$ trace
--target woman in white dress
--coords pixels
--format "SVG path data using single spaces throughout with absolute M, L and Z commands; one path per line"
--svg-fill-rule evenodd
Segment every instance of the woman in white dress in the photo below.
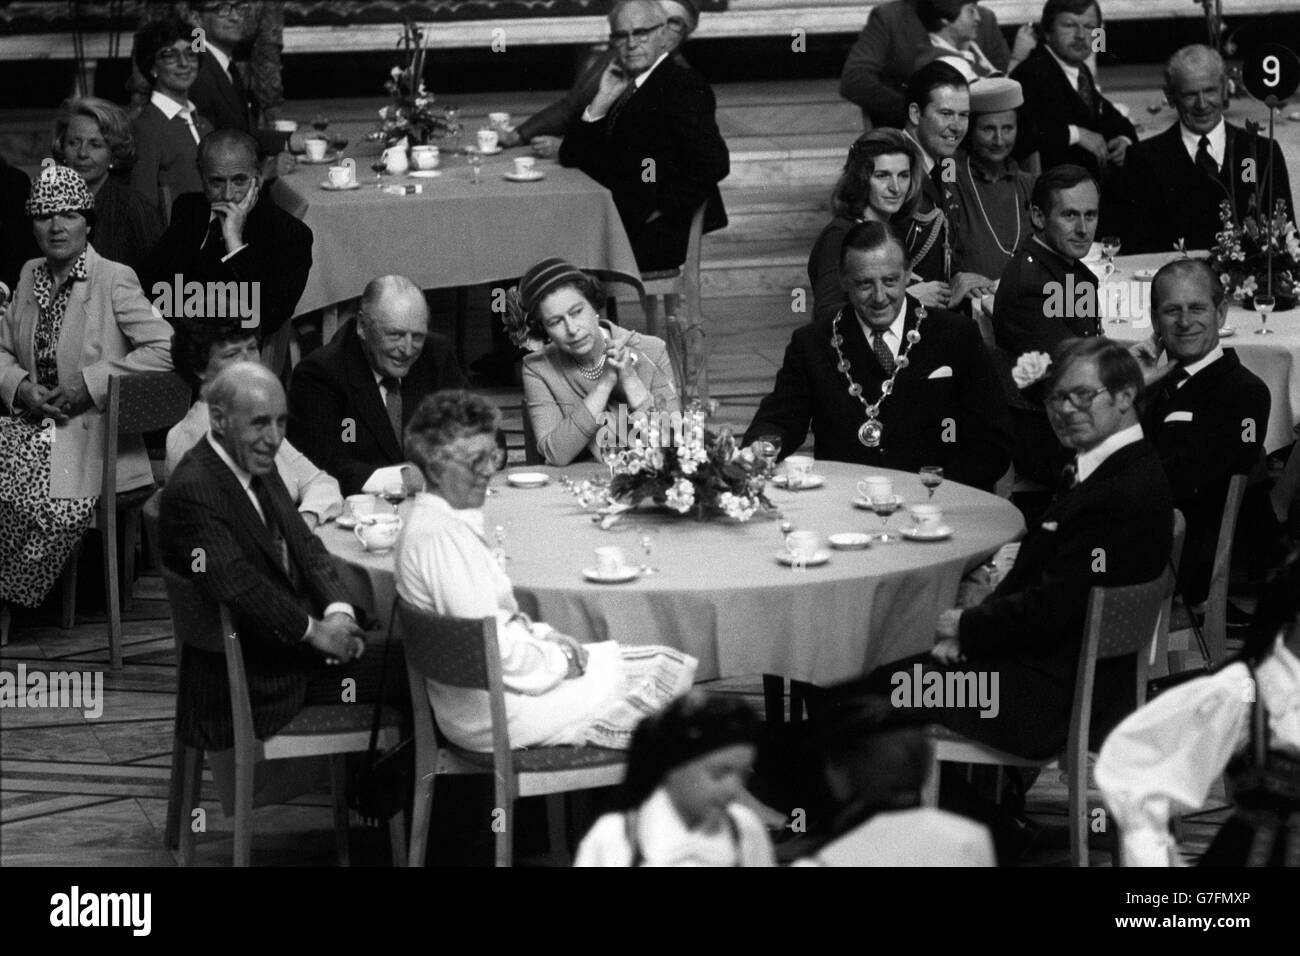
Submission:
M 512 747 L 589 744 L 626 750 L 636 723 L 690 688 L 698 661 L 672 648 L 651 645 L 621 646 L 611 641 L 584 644 L 520 613 L 510 582 L 485 539 L 483 506 L 488 482 L 503 460 L 495 438 L 500 413 L 488 400 L 466 391 L 447 390 L 424 399 L 404 431 L 407 456 L 422 470 L 428 490 L 419 494 L 396 547 L 396 574 L 398 595 L 415 606 L 435 613 L 467 618 L 496 616 L 510 740 Z M 439 729 L 452 742 L 468 750 L 491 751 L 492 742 L 487 692 L 448 687 L 429 682 L 429 695 Z

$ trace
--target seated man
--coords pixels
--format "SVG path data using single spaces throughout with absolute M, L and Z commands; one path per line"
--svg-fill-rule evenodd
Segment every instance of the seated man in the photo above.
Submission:
M 377 690 L 378 654 L 359 666 L 336 668 L 326 664 L 350 664 L 362 656 L 367 644 L 352 607 L 346 601 L 332 559 L 296 512 L 274 464 L 287 418 L 283 390 L 274 376 L 260 365 L 240 361 L 224 370 L 208 388 L 211 432 L 185 456 L 169 479 L 161 497 L 160 527 L 164 567 L 190 580 L 207 600 L 229 605 L 241 638 L 249 686 L 255 735 L 259 740 L 278 732 L 308 703 L 340 704 L 343 679 L 357 679 L 358 701 Z M 231 748 L 234 738 L 225 655 L 186 646 L 183 679 L 179 685 L 177 733 L 188 743 L 214 752 Z
M 209 384 L 227 367 L 239 361 L 260 362 L 256 334 L 236 321 L 182 316 L 173 321 L 172 354 L 175 371 L 199 389 L 199 397 L 186 416 L 169 430 L 166 440 L 166 473 L 174 471 L 186 453 L 206 436 L 210 427 L 210 408 L 204 396 Z M 312 528 L 342 513 L 342 499 L 338 482 L 285 440 L 281 442 L 275 456 L 276 468 L 302 518 Z
M 762 401 L 743 441 L 747 444 L 766 434 L 780 434 L 785 456 L 800 448 L 811 426 L 816 457 L 915 472 L 924 465 L 940 465 L 951 479 L 990 491 L 1007 468 L 1010 440 L 1004 399 L 974 322 L 950 312 L 925 308 L 906 295 L 908 273 L 902 243 L 884 224 L 870 221 L 856 225 L 844 238 L 840 259 L 841 282 L 850 304 L 833 316 L 806 324 L 794 332 L 772 392 Z
M 1043 172 L 1064 163 L 1082 165 L 1099 181 L 1104 167 L 1124 165 L 1126 150 L 1138 140 L 1134 126 L 1101 94 L 1087 62 L 1094 51 L 1094 39 L 1101 29 L 1101 11 L 1097 0 L 1047 0 L 1043 9 L 1040 29 L 1046 41 L 1010 76 L 1023 86 L 1025 101 L 1020 110 L 1020 136 L 1015 154 L 1021 162 L 1037 150 Z
M 571 124 L 558 153 L 562 164 L 581 169 L 610 190 L 642 272 L 676 268 L 684 263 L 692 216 L 701 205 L 706 205 L 704 231 L 721 229 L 727 221 L 717 184 L 729 173 L 729 153 L 716 124 L 714 94 L 700 75 L 668 58 L 675 31 L 669 30 L 663 9 L 653 0 L 619 0 L 610 16 L 611 42 L 618 54 L 601 76 L 598 90 L 577 123 Z
M 911 707 L 912 695 L 898 695 L 901 674 L 909 680 L 936 672 L 949 687 L 948 673 L 997 681 L 990 704 L 945 699 L 941 707 L 923 707 L 924 715 L 968 737 L 1030 759 L 1048 758 L 1063 749 L 1070 721 L 1079 653 L 1091 588 L 1130 585 L 1156 580 L 1167 567 L 1172 547 L 1173 507 L 1169 487 L 1156 452 L 1144 438 L 1138 417 L 1143 388 L 1142 368 L 1124 346 L 1101 338 L 1066 341 L 1057 351 L 1047 385 L 1049 417 L 1060 440 L 1077 453 L 1062 482 L 1064 491 L 1025 535 L 1013 565 L 989 596 L 973 607 L 942 611 L 937 624 L 937 642 L 931 651 L 884 665 L 862 680 L 830 692 L 833 698 L 866 689 L 893 695 L 896 706 Z M 1133 657 L 1104 660 L 1097 664 L 1092 726 L 1095 742 L 1136 706 Z
M 1123 248 L 1127 253 L 1168 252 L 1181 240 L 1188 250 L 1210 249 L 1221 226 L 1220 204 L 1227 199 L 1238 224 L 1250 211 L 1256 191 L 1266 206 L 1271 187 L 1274 199 L 1284 201 L 1288 220 L 1294 213 L 1286 163 L 1279 145 L 1275 141 L 1270 165 L 1267 140 L 1225 121 L 1223 112 L 1228 100 L 1227 77 L 1222 56 L 1205 45 L 1192 45 L 1178 50 L 1165 66 L 1165 95 L 1178 113 L 1179 121 L 1161 133 L 1135 145 L 1128 153 L 1124 179 L 1125 208 L 1121 209 Z M 1258 160 L 1255 176 L 1245 176 L 1244 164 Z
M 197 162 L 205 192 L 183 194 L 175 200 L 169 226 L 144 265 L 141 277 L 146 294 L 153 295 L 157 282 L 170 288 L 174 282 L 238 283 L 240 297 L 251 296 L 258 307 L 256 329 L 263 343 L 292 317 L 311 270 L 312 229 L 274 204 L 264 193 L 256 142 L 245 132 L 222 128 L 205 136 L 198 146 Z
M 918 50 L 928 41 L 928 32 L 918 13 L 916 0 L 893 0 L 873 7 L 862 32 L 847 57 L 841 76 L 839 95 L 861 107 L 868 126 L 902 128 L 906 121 L 905 94 L 909 78 L 915 70 Z M 975 40 L 983 54 L 998 70 L 1009 71 L 1027 56 L 1034 46 L 1033 34 L 1023 27 L 1017 34 L 1014 55 L 1008 48 L 993 11 L 980 6 Z
M 1143 430 L 1159 454 L 1172 490 L 1174 505 L 1185 514 L 1187 530 L 1179 574 L 1180 591 L 1188 604 L 1198 604 L 1206 599 L 1228 483 L 1233 475 L 1250 473 L 1260 461 L 1271 405 L 1270 391 L 1261 379 L 1242 366 L 1234 350 L 1222 348 L 1218 337 L 1229 307 L 1220 281 L 1202 260 L 1184 259 L 1167 263 L 1152 282 L 1151 297 L 1155 348 L 1162 347 L 1170 359 L 1158 384 L 1152 384 L 1143 416 Z
M 297 447 L 339 481 L 344 495 L 360 493 L 377 469 L 404 465 L 407 460 L 403 450 L 403 429 L 422 398 L 440 389 L 464 387 L 464 379 L 447 339 L 429 332 L 429 311 L 422 291 L 408 278 L 394 275 L 380 277 L 368 283 L 361 297 L 355 324 L 346 324 L 331 342 L 311 354 L 295 367 L 289 389 L 290 421 L 288 435 Z M 402 470 L 410 490 L 419 490 L 423 484 L 410 466 Z

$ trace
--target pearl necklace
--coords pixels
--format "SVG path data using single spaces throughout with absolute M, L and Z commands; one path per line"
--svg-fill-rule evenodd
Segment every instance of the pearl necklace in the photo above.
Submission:
M 863 387 L 852 378 L 850 364 L 841 351 L 843 340 L 837 328 L 845 310 L 841 309 L 833 320 L 831 342 L 837 357 L 837 371 L 844 375 L 848 383 L 848 393 L 862 404 L 868 419 L 858 430 L 858 438 L 861 444 L 868 448 L 878 448 L 881 444 L 884 428 L 878 419 L 880 409 L 893 390 L 897 375 L 911 363 L 907 353 L 902 353 L 897 357 L 892 375 L 881 385 L 881 397 L 874 403 L 868 403 L 863 396 Z M 917 322 L 914 328 L 906 333 L 906 340 L 912 347 L 921 340 L 920 328 L 927 315 L 926 308 L 918 303 L 916 311 Z
M 585 366 L 576 363 L 578 373 L 586 379 L 592 381 L 597 381 L 602 375 L 606 365 L 607 357 L 606 353 L 602 352 L 599 361 L 593 366 Z
M 984 222 L 1000 251 L 1009 257 L 1013 255 L 1019 244 L 1022 224 L 1019 214 L 1019 202 L 1018 197 L 1015 202 L 1016 214 L 1016 232 L 1012 247 L 1008 249 L 1003 246 L 986 213 L 977 184 L 973 175 L 970 158 L 967 154 L 966 161 L 968 175 L 971 180 L 974 197 Z

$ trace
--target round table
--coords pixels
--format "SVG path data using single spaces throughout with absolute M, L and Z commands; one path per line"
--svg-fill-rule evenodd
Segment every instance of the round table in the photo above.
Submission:
M 955 532 L 949 540 L 928 542 L 901 541 L 860 551 L 832 551 L 829 563 L 796 571 L 775 560 L 785 546 L 777 520 L 757 516 L 746 524 L 723 520 L 700 522 L 650 507 L 629 512 L 610 530 L 602 530 L 554 480 L 543 488 L 515 488 L 498 476 L 485 506 L 489 538 L 497 525 L 505 531 L 506 566 L 522 611 L 580 639 L 670 644 L 699 658 L 699 679 L 767 674 L 823 685 L 858 676 L 879 665 L 933 646 L 936 615 L 954 602 L 962 575 L 1023 531 L 1022 515 L 1005 499 L 949 481 L 933 497 Z M 813 470 L 826 478 L 823 487 L 794 493 L 773 487 L 769 496 L 796 528 L 822 533 L 880 530 L 881 519 L 852 505 L 857 481 L 871 472 L 859 465 L 819 461 Z M 351 600 L 384 619 L 394 596 L 393 555 L 365 553 L 351 532 L 329 524 L 318 532 L 335 559 Z M 638 527 L 654 528 L 656 541 L 650 563 L 662 570 L 623 584 L 590 584 L 580 571 L 594 565 L 594 548 L 610 545 L 622 548 L 630 562 L 643 562 Z M 878 471 L 893 476 L 895 492 L 911 503 L 927 499 L 919 479 L 910 473 Z M 598 464 L 537 470 L 578 480 L 605 472 Z M 892 517 L 890 527 L 899 531 L 910 524 L 905 507 Z

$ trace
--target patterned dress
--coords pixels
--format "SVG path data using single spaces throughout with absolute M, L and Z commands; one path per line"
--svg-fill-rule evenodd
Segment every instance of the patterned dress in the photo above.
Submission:
M 0 419 L 0 602 L 11 602 L 30 607 L 38 607 L 60 575 L 66 561 L 93 519 L 97 497 L 55 499 L 50 497 L 52 445 L 57 433 L 53 421 L 35 422 L 16 413 Z M 45 389 L 58 387 L 57 350 L 72 283 L 87 280 L 85 252 L 81 254 L 64 284 L 56 289 L 47 264 L 38 265 L 33 276 L 33 291 L 40 309 L 35 335 L 36 368 L 31 378 Z

